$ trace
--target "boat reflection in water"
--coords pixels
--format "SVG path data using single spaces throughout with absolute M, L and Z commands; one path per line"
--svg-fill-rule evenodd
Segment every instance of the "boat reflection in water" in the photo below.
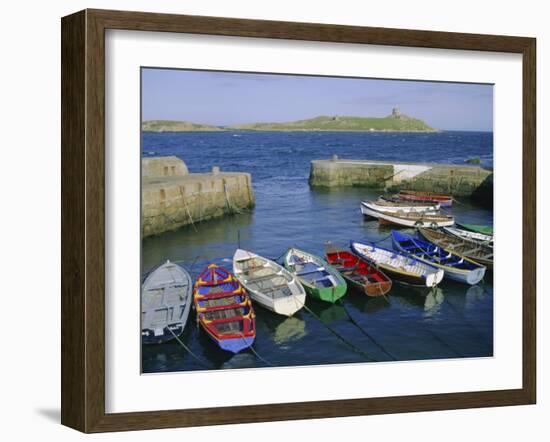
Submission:
M 250 353 L 243 352 L 239 353 L 233 355 L 229 360 L 221 364 L 220 368 L 223 369 L 246 368 L 252 368 L 258 366 L 258 362 L 256 357 Z
M 465 296 L 465 309 L 475 308 L 478 303 L 486 298 L 490 294 L 486 290 L 482 285 L 477 285 L 469 288 Z
M 445 299 L 443 291 L 440 287 L 436 287 L 430 290 L 426 296 L 424 304 L 424 317 L 430 317 L 435 316 L 440 312 L 441 306 Z
M 279 346 L 295 341 L 299 340 L 306 336 L 306 331 L 305 322 L 297 317 L 288 317 L 278 324 L 274 330 L 272 338 L 274 343 Z
M 308 308 L 325 324 L 331 324 L 343 320 L 347 320 L 347 315 L 344 307 L 338 303 L 339 304 L 329 304 L 325 302 L 318 302 L 312 301 L 308 303 Z
M 383 310 L 387 309 L 391 307 L 391 296 L 387 295 L 389 296 L 383 297 L 369 298 L 365 297 L 359 298 L 359 302 L 355 305 L 359 310 L 364 312 L 368 314 L 374 314 Z

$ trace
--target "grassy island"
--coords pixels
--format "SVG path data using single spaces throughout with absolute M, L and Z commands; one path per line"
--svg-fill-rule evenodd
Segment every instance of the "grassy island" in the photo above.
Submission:
M 315 118 L 281 123 L 256 123 L 232 126 L 231 129 L 242 130 L 265 131 L 354 131 L 371 132 L 375 131 L 394 132 L 437 132 L 437 130 L 431 127 L 421 120 L 410 117 L 402 114 L 395 108 L 390 116 L 378 118 L 372 117 L 344 116 L 319 116 Z
M 229 126 L 218 126 L 199 124 L 183 121 L 156 120 L 143 122 L 142 130 L 146 132 L 177 132 L 237 130 L 244 131 L 319 131 L 394 132 L 437 132 L 438 130 L 431 127 L 421 120 L 400 113 L 399 109 L 394 108 L 391 114 L 385 117 L 334 116 L 319 116 L 314 118 L 287 122 L 262 122 Z
M 163 120 L 151 120 L 142 122 L 142 131 L 147 132 L 203 132 L 222 131 L 220 127 L 210 125 L 200 124 L 185 121 Z

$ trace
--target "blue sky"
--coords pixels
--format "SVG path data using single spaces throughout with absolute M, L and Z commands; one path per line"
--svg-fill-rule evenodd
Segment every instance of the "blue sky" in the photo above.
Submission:
M 184 120 L 202 124 L 225 125 L 258 122 L 279 122 L 310 118 L 320 115 L 382 117 L 390 114 L 393 107 L 399 107 L 402 113 L 421 119 L 433 127 L 443 130 L 474 130 L 491 131 L 493 126 L 493 85 L 345 78 L 197 71 L 144 68 L 142 72 L 142 119 Z

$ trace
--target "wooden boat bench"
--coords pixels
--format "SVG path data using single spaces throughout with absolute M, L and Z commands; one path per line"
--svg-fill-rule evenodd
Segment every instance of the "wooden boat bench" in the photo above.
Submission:
M 260 282 L 271 279 L 276 276 L 281 274 L 277 272 L 272 272 L 274 273 L 271 273 L 254 278 L 246 279 L 247 283 L 253 283 L 251 282 L 257 283 L 255 282 Z
M 348 267 L 338 267 L 340 266 L 335 267 L 336 269 L 337 270 L 342 273 L 347 273 L 352 272 L 360 268 L 359 264 L 355 266 L 347 268 Z
M 326 271 L 324 267 L 318 267 L 318 268 L 306 270 L 301 272 L 297 272 L 296 275 L 298 276 L 302 276 L 313 273 Z

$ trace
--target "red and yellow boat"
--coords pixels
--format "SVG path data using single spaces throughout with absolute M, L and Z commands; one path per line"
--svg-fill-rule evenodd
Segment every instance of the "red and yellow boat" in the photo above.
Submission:
M 255 338 L 255 314 L 249 297 L 242 285 L 231 273 L 222 267 L 215 264 L 210 264 L 200 274 L 194 286 L 193 297 L 198 320 L 202 327 L 212 340 L 223 350 L 236 353 L 251 346 Z

